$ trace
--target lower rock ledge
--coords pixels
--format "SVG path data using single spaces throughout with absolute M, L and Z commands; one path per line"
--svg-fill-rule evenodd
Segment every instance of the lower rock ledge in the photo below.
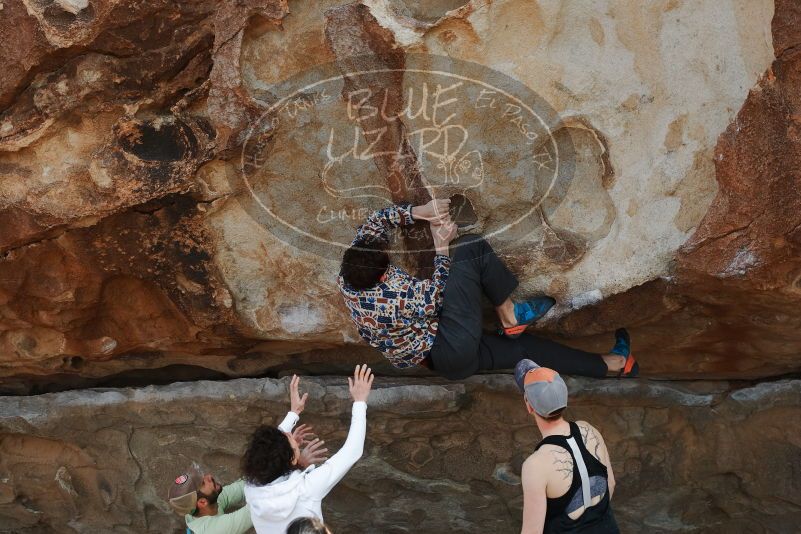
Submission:
M 200 381 L 142 388 L 80 390 L 29 397 L 0 397 L 0 532 L 178 532 L 182 519 L 171 513 L 164 497 L 171 479 L 193 460 L 198 462 L 225 483 L 238 477 L 238 459 L 252 430 L 261 423 L 277 423 L 287 408 L 286 380 L 241 379 L 222 382 Z M 612 504 L 623 532 L 665 532 L 697 530 L 721 532 L 791 532 L 801 521 L 801 453 L 797 436 L 801 435 L 801 380 L 783 380 L 739 388 L 729 382 L 673 382 L 570 379 L 571 403 L 568 418 L 588 420 L 600 429 L 609 447 L 618 484 Z M 455 532 L 519 532 L 522 502 L 519 474 L 521 464 L 540 438 L 509 375 L 485 375 L 459 383 L 425 379 L 378 379 L 368 412 L 368 438 L 364 456 L 324 503 L 326 518 L 336 533 Z M 344 377 L 303 378 L 302 387 L 311 394 L 303 417 L 335 451 L 346 437 L 350 403 Z

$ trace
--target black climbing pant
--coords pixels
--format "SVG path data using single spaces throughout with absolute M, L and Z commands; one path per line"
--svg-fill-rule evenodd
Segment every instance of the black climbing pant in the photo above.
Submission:
M 445 378 L 453 380 L 463 379 L 481 370 L 512 369 L 522 358 L 529 358 L 541 365 L 569 375 L 604 377 L 607 371 L 606 364 L 599 355 L 568 347 L 552 341 L 528 334 L 513 339 L 496 334 L 483 332 L 481 297 L 483 292 L 494 306 L 500 306 L 518 285 L 517 279 L 497 256 L 489 244 L 480 235 L 463 235 L 451 244 L 452 259 L 435 341 L 430 353 L 431 365 L 434 371 Z

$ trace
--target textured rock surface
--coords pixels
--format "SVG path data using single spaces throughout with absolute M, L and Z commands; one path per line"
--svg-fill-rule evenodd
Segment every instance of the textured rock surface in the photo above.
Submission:
M 798 163 L 801 156 L 798 114 L 801 98 L 799 83 L 801 76 L 801 55 L 798 50 L 801 9 L 796 1 L 777 1 L 773 29 L 776 60 L 750 93 L 734 122 L 723 132 L 716 147 L 714 162 L 719 191 L 696 231 L 678 252 L 673 278 L 651 282 L 565 318 L 560 326 L 563 333 L 586 333 L 594 324 L 612 326 L 610 320 L 643 325 L 638 334 L 653 341 L 655 346 L 670 347 L 669 359 L 650 362 L 652 371 L 692 377 L 698 374 L 767 376 L 798 369 L 799 339 L 795 336 L 801 323 L 798 282 L 801 271 L 799 248 L 799 228 L 801 224 Z
M 581 1 L 413 2 L 374 0 L 359 3 L 263 0 L 179 3 L 112 0 L 54 2 L 13 0 L 3 2 L 0 34 L 0 282 L 0 387 L 7 392 L 81 385 L 105 377 L 156 381 L 165 377 L 244 376 L 321 360 L 330 369 L 349 366 L 357 339 L 343 312 L 334 284 L 337 262 L 281 242 L 239 175 L 240 157 L 259 159 L 263 193 L 288 190 L 299 220 L 322 214 L 320 170 L 287 126 L 256 130 L 256 152 L 244 150 L 260 117 L 281 95 L 276 83 L 337 59 L 338 72 L 376 62 L 388 67 L 413 66 L 412 53 L 436 54 L 481 65 L 522 82 L 560 116 L 552 137 L 575 148 L 573 178 L 550 191 L 524 232 L 494 239 L 522 280 L 521 292 L 548 292 L 560 300 L 544 330 L 598 350 L 606 347 L 611 329 L 631 325 L 645 369 L 654 376 L 755 377 L 799 370 L 798 203 L 799 7 L 791 0 L 678 1 L 597 3 L 589 10 Z M 365 114 L 377 100 L 356 108 L 364 142 L 398 149 L 406 158 L 379 157 L 339 172 L 394 191 L 388 198 L 428 198 L 419 185 L 439 172 L 412 141 L 413 122 L 386 124 Z M 480 137 L 482 185 L 464 192 L 476 208 L 478 230 L 487 231 L 531 207 L 506 180 L 522 172 L 499 135 Z M 435 78 L 405 76 L 349 77 L 342 89 L 379 88 L 389 95 L 385 110 L 403 109 L 409 86 Z M 381 205 L 384 198 L 340 204 L 326 235 L 346 240 L 364 207 Z M 466 121 L 492 130 L 489 116 L 465 114 Z M 310 119 L 310 130 L 325 131 L 325 116 Z M 406 235 L 405 244 L 416 248 L 426 236 Z M 412 267 L 426 264 L 425 253 L 406 261 Z M 373 131 L 385 125 L 390 133 L 380 139 Z
M 395 200 L 463 193 L 474 209 L 473 227 L 490 238 L 521 279 L 520 293 L 547 292 L 560 300 L 541 330 L 586 348 L 606 350 L 613 329 L 629 325 L 646 376 L 745 379 L 801 372 L 801 5 L 795 0 L 705 0 L 539 1 L 251 0 L 168 2 L 161 0 L 0 0 L 0 395 L 104 385 L 110 387 L 284 373 L 339 374 L 366 360 L 383 375 L 394 371 L 356 338 L 335 288 L 336 254 L 321 253 L 316 241 L 342 246 L 367 209 Z M 258 423 L 273 421 L 284 413 L 284 383 L 270 380 L 236 380 L 0 398 L 0 532 L 167 532 L 180 527 L 162 499 L 169 475 L 194 458 L 231 481 L 247 436 Z M 570 382 L 576 395 L 572 417 L 590 419 L 607 437 L 620 484 L 614 505 L 625 532 L 791 532 L 801 523 L 798 380 L 772 382 Z M 367 455 L 327 502 L 327 516 L 339 532 L 514 532 L 520 517 L 519 467 L 538 438 L 506 376 L 477 377 L 462 384 L 444 383 L 419 370 L 381 380 L 371 408 Z M 344 437 L 348 404 L 342 378 L 313 378 L 307 419 L 332 443 Z M 426 254 L 427 235 L 414 229 L 399 239 L 398 260 L 425 275 Z M 436 115 L 439 95 L 462 103 L 454 122 Z M 475 99 L 486 88 L 511 91 L 508 100 Z M 560 154 L 551 182 L 539 175 Z M 290 214 L 282 224 L 264 206 Z M 458 76 L 464 84 L 437 94 Z
M 250 432 L 260 423 L 274 423 L 286 410 L 286 381 L 241 379 L 227 382 L 192 382 L 140 389 L 90 390 L 26 397 L 0 397 L 0 532 L 179 532 L 179 521 L 162 500 L 172 475 L 194 459 L 228 482 L 238 475 L 238 460 Z M 780 381 L 739 388 L 726 382 L 662 383 L 575 380 L 568 383 L 575 395 L 569 415 L 588 419 L 601 430 L 610 449 L 618 485 L 613 503 L 624 532 L 792 532 L 801 518 L 799 497 L 801 381 Z M 526 414 L 510 377 L 483 377 L 458 384 L 400 379 L 379 381 L 368 411 L 368 438 L 365 456 L 326 501 L 324 513 L 337 532 L 517 532 L 521 515 L 520 465 L 540 437 Z M 310 400 L 303 417 L 331 444 L 341 445 L 349 419 L 345 379 L 307 379 Z

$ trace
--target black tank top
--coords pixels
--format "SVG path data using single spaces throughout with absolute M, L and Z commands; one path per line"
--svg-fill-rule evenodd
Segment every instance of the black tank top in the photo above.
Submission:
M 573 460 L 573 467 L 572 480 L 570 487 L 563 496 L 556 498 L 547 498 L 547 507 L 544 530 L 544 534 L 572 533 L 619 534 L 619 529 L 613 514 L 609 497 L 608 484 L 603 498 L 596 504 L 584 510 L 581 516 L 574 520 L 568 516 L 567 508 L 576 496 L 581 499 L 582 484 L 578 466 L 571 448 L 567 441 L 569 437 L 573 437 L 577 445 L 586 466 L 589 478 L 596 477 L 601 477 L 608 482 L 608 471 L 605 465 L 597 459 L 587 450 L 582 438 L 579 427 L 573 422 L 569 422 L 570 428 L 570 436 L 549 436 L 545 438 L 537 445 L 536 450 L 545 445 L 553 445 L 561 447 L 567 450 Z

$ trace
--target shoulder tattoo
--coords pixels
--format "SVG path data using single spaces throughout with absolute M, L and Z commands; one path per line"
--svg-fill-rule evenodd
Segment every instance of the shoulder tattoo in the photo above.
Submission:
M 600 460 L 600 450 L 601 442 L 597 433 L 594 428 L 590 427 L 591 426 L 578 425 L 581 433 L 582 439 L 587 449 L 592 453 L 595 458 Z
M 565 449 L 561 447 L 551 447 L 549 450 L 553 467 L 555 471 L 561 474 L 564 480 L 572 476 L 574 464 L 571 454 Z

